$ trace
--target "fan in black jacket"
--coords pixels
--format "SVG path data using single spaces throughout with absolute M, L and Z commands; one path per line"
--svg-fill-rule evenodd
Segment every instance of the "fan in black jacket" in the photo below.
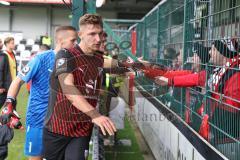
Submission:
M 11 81 L 11 77 L 9 65 L 8 58 L 6 54 L 1 51 L 3 44 L 2 45 L 2 41 L 0 38 L 0 109 L 4 103 L 6 99 L 7 93 L 7 91 L 10 85 Z

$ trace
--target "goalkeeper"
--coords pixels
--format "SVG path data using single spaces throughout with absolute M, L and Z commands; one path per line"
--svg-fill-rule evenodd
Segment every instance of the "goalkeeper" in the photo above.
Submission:
M 32 80 L 32 84 L 30 92 L 30 95 L 28 103 L 28 108 L 26 116 L 26 132 L 25 151 L 25 155 L 29 156 L 29 159 L 40 160 L 42 159 L 42 152 L 43 148 L 42 143 L 42 132 L 45 114 L 48 106 L 49 84 L 50 75 L 54 65 L 55 59 L 55 55 L 60 49 L 65 48 L 69 48 L 73 47 L 77 39 L 77 33 L 74 27 L 68 26 L 62 26 L 57 29 L 55 34 L 56 46 L 55 50 L 49 50 L 41 53 L 35 56 L 22 70 L 18 75 L 16 79 L 12 82 L 7 95 L 7 101 L 10 101 L 10 103 L 14 103 L 22 83 L 24 82 L 26 83 Z

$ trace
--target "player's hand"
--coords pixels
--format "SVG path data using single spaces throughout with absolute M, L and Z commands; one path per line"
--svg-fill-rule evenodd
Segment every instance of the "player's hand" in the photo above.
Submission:
M 104 136 L 105 134 L 106 136 L 106 130 L 109 135 L 114 135 L 114 132 L 116 132 L 116 128 L 114 124 L 110 119 L 111 118 L 109 118 L 105 116 L 100 116 L 95 118 L 91 121 L 94 123 L 98 126 L 99 126 Z
M 128 76 L 135 75 L 135 72 L 130 72 L 132 71 L 128 72 L 125 72 L 125 76 Z
M 142 61 L 143 60 L 143 56 L 137 58 L 138 61 Z
M 155 83 L 157 83 L 159 85 L 163 86 L 167 86 L 168 84 L 168 78 L 161 76 L 159 76 L 155 78 Z
M 138 58 L 137 57 L 138 62 L 142 63 L 147 65 L 148 63 L 150 66 L 150 62 L 149 61 L 143 60 L 143 56 L 142 56 Z

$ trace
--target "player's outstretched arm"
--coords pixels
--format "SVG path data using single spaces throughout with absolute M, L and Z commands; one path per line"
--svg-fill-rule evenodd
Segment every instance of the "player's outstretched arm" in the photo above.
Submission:
M 21 87 L 21 85 L 25 82 L 23 81 L 18 77 L 16 77 L 12 82 L 9 88 L 7 95 L 7 97 L 10 97 L 16 99 L 17 96 Z
M 17 96 L 22 84 L 26 82 L 26 83 L 30 81 L 36 74 L 37 72 L 38 74 L 40 64 L 41 64 L 40 58 L 37 56 L 35 57 L 29 61 L 27 65 L 20 71 L 19 72 L 17 76 L 12 82 L 9 88 L 7 96 L 15 99 Z

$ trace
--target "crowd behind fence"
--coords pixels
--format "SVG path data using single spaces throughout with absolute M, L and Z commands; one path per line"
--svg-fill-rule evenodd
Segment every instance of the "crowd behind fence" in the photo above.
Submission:
M 175 112 L 191 126 L 195 130 L 217 149 L 230 159 L 237 160 L 240 156 L 240 78 L 240 74 L 239 70 L 240 66 L 240 0 L 163 0 L 139 22 L 130 27 L 129 32 L 123 31 L 121 37 L 130 41 L 132 32 L 136 31 L 136 56 L 141 57 L 157 65 L 164 66 L 165 73 L 169 74 L 168 80 L 173 80 L 173 83 L 167 86 L 157 86 L 153 80 L 146 77 L 137 78 L 137 80 L 142 86 Z M 157 87 L 154 93 L 151 90 Z M 180 76 L 175 76 L 181 73 Z

